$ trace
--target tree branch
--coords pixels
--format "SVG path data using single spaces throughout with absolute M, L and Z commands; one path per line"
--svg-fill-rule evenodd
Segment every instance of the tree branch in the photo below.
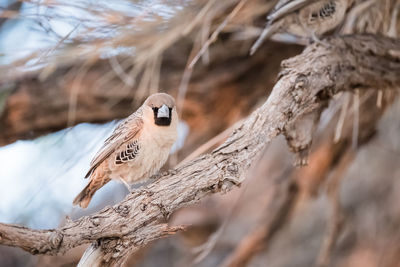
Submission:
M 353 121 L 346 118 L 340 140 L 335 142 L 331 131 L 337 122 L 333 120 L 325 129 L 326 130 L 314 138 L 314 150 L 310 156 L 310 164 L 303 168 L 298 168 L 288 175 L 288 171 L 284 171 L 276 181 L 270 187 L 274 195 L 267 207 L 262 218 L 240 242 L 220 266 L 245 266 L 256 255 L 261 252 L 265 252 L 274 237 L 286 224 L 290 218 L 291 222 L 295 221 L 296 214 L 302 214 L 302 205 L 298 204 L 304 202 L 321 191 L 321 185 L 327 184 L 329 198 L 331 203 L 332 211 L 317 265 L 324 265 L 328 262 L 339 232 L 343 217 L 341 213 L 338 193 L 339 185 L 344 173 L 353 161 L 355 152 L 351 148 L 351 142 L 353 134 Z M 368 96 L 360 107 L 360 114 L 364 114 L 360 120 L 358 142 L 362 146 L 369 142 L 374 135 L 376 124 L 393 99 L 391 99 L 379 108 L 375 107 L 376 103 L 376 95 L 370 91 L 363 94 Z M 289 190 L 291 184 L 297 185 L 299 191 Z M 333 171 L 333 177 L 327 179 Z M 352 113 L 347 116 L 352 117 Z
M 234 185 L 240 185 L 248 169 L 257 159 L 260 151 L 278 134 L 283 133 L 286 137 L 292 150 L 304 155 L 311 143 L 312 132 L 321 112 L 332 96 L 341 91 L 352 90 L 356 88 L 395 88 L 400 86 L 400 41 L 387 38 L 364 35 L 328 38 L 323 44 L 315 43 L 306 48 L 303 53 L 282 63 L 283 69 L 275 86 L 268 100 L 248 117 L 232 134 L 225 143 L 213 151 L 164 174 L 160 179 L 145 187 L 139 189 L 129 195 L 117 205 L 105 208 L 99 212 L 76 220 L 67 222 L 65 226 L 52 230 L 35 230 L 14 225 L 0 224 L 0 244 L 20 247 L 32 253 L 54 255 L 68 250 L 84 243 L 97 242 L 101 248 L 101 257 L 106 260 L 123 261 L 121 253 L 116 253 L 114 246 L 101 246 L 111 240 L 122 240 L 128 237 L 142 242 L 132 242 L 136 248 L 148 242 L 148 237 L 140 234 L 153 227 L 177 209 L 197 202 L 212 193 L 229 191 Z M 151 238 L 157 237 L 159 228 L 156 232 Z

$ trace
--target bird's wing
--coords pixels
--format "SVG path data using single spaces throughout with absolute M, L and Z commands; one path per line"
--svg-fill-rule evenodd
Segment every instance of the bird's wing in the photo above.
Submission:
M 267 22 L 265 27 L 256 41 L 252 46 L 250 50 L 250 55 L 253 55 L 259 47 L 260 47 L 264 40 L 269 38 L 278 31 L 281 26 L 286 23 L 282 18 L 302 8 L 315 2 L 321 0 L 280 0 L 274 7 L 267 17 Z
M 141 118 L 142 114 L 141 108 L 127 118 L 120 122 L 113 132 L 110 137 L 105 140 L 103 145 L 97 153 L 93 159 L 90 164 L 90 168 L 88 172 L 85 176 L 87 179 L 95 169 L 106 159 L 115 151 L 122 145 L 129 142 L 130 140 L 135 139 L 140 135 L 140 131 L 142 128 L 143 122 Z

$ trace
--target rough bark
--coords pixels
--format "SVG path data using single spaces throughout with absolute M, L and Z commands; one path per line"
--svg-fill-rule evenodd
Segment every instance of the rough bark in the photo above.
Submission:
M 50 230 L 36 230 L 14 225 L 0 224 L 0 244 L 18 246 L 32 253 L 53 255 L 64 252 L 73 247 L 90 242 L 100 242 L 102 260 L 107 259 L 111 262 L 122 262 L 124 254 L 112 247 L 104 246 L 109 240 L 130 237 L 141 240 L 141 243 L 131 242 L 137 246 L 146 243 L 146 236 L 139 235 L 169 216 L 173 211 L 196 202 L 212 193 L 229 191 L 233 186 L 241 184 L 249 167 L 256 161 L 260 151 L 275 137 L 282 132 L 287 137 L 291 149 L 303 155 L 308 150 L 316 120 L 332 96 L 341 91 L 371 88 L 397 88 L 400 84 L 400 41 L 381 37 L 359 35 L 326 39 L 323 43 L 316 43 L 306 48 L 303 53 L 282 63 L 283 69 L 268 100 L 256 110 L 235 130 L 225 143 L 213 151 L 164 174 L 159 180 L 130 194 L 120 203 L 112 207 L 108 207 L 92 215 L 68 222 L 61 228 Z M 136 246 L 130 246 L 127 252 L 134 250 Z
M 324 242 L 321 247 L 319 259 L 315 264 L 323 265 L 329 262 L 329 258 L 340 232 L 340 226 L 343 221 L 341 214 L 338 192 L 344 173 L 353 162 L 355 150 L 351 149 L 353 130 L 353 120 L 354 114 L 347 112 L 339 141 L 334 141 L 333 130 L 339 123 L 335 120 L 331 120 L 327 126 L 314 139 L 314 149 L 310 157 L 310 163 L 305 167 L 297 169 L 290 174 L 284 172 L 271 188 L 275 196 L 265 210 L 263 218 L 256 224 L 250 232 L 243 237 L 241 241 L 220 266 L 245 266 L 259 253 L 266 250 L 274 237 L 288 222 L 287 218 L 293 219 L 297 213 L 301 216 L 304 203 L 324 191 L 322 185 L 327 185 L 332 211 L 326 232 Z M 377 123 L 388 106 L 393 102 L 394 98 L 385 98 L 381 107 L 376 107 L 377 92 L 366 91 L 362 96 L 362 103 L 359 108 L 359 112 L 362 116 L 359 121 L 358 142 L 360 147 L 368 143 L 375 135 Z M 298 187 L 298 194 L 288 194 L 291 183 Z M 344 95 L 341 100 L 351 96 Z M 333 172 L 333 178 L 328 178 Z M 297 201 L 292 201 L 295 196 Z M 289 215 L 293 211 L 293 216 Z M 279 222 L 279 224 L 272 223 Z

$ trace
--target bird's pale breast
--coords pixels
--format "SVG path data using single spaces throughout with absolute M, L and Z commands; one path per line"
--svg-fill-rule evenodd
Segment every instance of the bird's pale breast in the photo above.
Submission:
M 133 160 L 120 164 L 116 164 L 114 160 L 111 160 L 116 157 L 110 157 L 108 164 L 111 171 L 110 178 L 113 179 L 123 179 L 129 183 L 141 182 L 155 174 L 165 163 L 169 155 L 171 147 L 176 139 L 177 133 L 175 124 L 168 127 L 155 126 L 143 129 L 137 141 L 139 147 L 137 155 Z M 120 152 L 119 150 L 114 154 L 116 155 Z

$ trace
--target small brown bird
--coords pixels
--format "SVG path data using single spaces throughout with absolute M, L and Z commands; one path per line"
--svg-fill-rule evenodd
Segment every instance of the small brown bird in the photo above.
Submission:
M 168 157 L 171 148 L 177 137 L 178 116 L 176 110 L 174 98 L 167 94 L 163 93 L 157 93 L 148 97 L 140 108 L 119 124 L 109 138 L 106 139 L 102 147 L 91 162 L 89 171 L 84 178 L 91 178 L 88 184 L 77 196 L 72 203 L 86 209 L 95 192 L 112 179 L 120 180 L 129 188 L 129 184 L 143 181 L 155 174 L 164 164 Z
M 310 38 L 316 40 L 324 34 L 334 29 L 344 21 L 347 9 L 352 4 L 353 0 L 280 0 L 267 18 L 267 24 L 260 36 L 250 50 L 251 55 L 255 53 L 255 52 L 265 39 L 269 38 L 276 33 L 288 33 L 301 38 Z

